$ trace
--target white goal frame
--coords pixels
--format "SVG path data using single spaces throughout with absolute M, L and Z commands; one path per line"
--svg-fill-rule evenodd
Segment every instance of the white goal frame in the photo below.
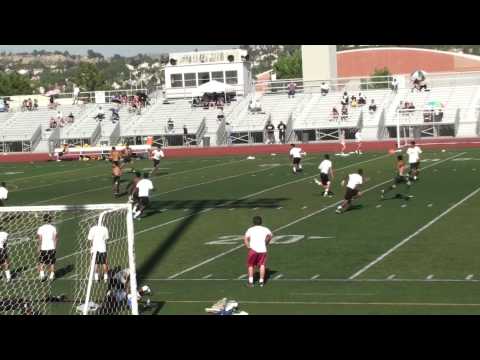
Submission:
M 32 212 L 73 211 L 84 211 L 105 210 L 100 214 L 98 223 L 101 224 L 104 215 L 105 213 L 117 210 L 127 210 L 127 214 L 126 225 L 128 257 L 130 276 L 131 309 L 131 315 L 138 315 L 137 283 L 134 242 L 134 234 L 133 213 L 132 204 L 94 204 L 92 205 L 57 205 L 35 206 L 12 206 L 0 207 L 0 213 L 19 212 Z M 92 286 L 93 272 L 90 273 L 88 282 L 87 295 L 85 301 L 85 308 L 82 314 L 87 315 L 88 304 Z M 94 263 L 96 253 L 92 253 L 92 262 Z

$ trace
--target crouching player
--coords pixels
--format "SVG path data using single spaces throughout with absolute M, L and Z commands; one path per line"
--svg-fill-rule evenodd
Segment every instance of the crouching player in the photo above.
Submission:
M 128 268 L 122 269 L 118 267 L 112 271 L 110 275 L 106 294 L 103 302 L 99 310 L 99 314 L 112 314 L 124 310 L 126 307 L 131 308 L 132 304 L 131 300 L 132 298 L 130 282 L 130 271 Z M 137 290 L 137 301 L 145 300 L 147 306 L 150 305 L 150 299 L 145 297 L 151 294 L 151 289 L 146 285 Z
M 273 236 L 270 230 L 262 225 L 262 218 L 256 215 L 253 219 L 253 226 L 248 229 L 244 237 L 244 243 L 248 250 L 247 262 L 248 272 L 248 287 L 254 287 L 254 268 L 259 266 L 260 274 L 259 284 L 261 288 L 264 286 L 266 270 L 267 246 L 270 242 Z
M 336 208 L 336 213 L 340 214 L 346 211 L 350 208 L 352 200 L 363 195 L 359 190 L 360 185 L 362 185 L 364 180 L 363 177 L 363 169 L 358 169 L 357 173 L 349 174 L 347 178 L 342 181 L 342 186 L 346 186 L 346 191 L 343 203 Z

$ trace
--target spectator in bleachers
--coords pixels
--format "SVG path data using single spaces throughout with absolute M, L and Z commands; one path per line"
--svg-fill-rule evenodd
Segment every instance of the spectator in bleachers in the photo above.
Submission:
M 282 144 L 285 144 L 286 140 L 285 139 L 286 135 L 286 131 L 287 127 L 283 122 L 284 121 L 280 121 L 279 125 L 277 126 L 279 133 L 279 139 Z
M 7 112 L 9 111 L 10 106 L 8 100 L 9 102 L 10 98 L 3 98 L 3 102 L 6 113 Z
M 170 117 L 169 120 L 167 122 L 167 131 L 170 133 L 174 133 L 174 123 L 172 119 Z
M 392 91 L 397 92 L 398 90 L 398 81 L 396 77 L 395 76 L 392 80 L 391 87 L 392 87 Z
M 227 144 L 230 145 L 232 144 L 231 135 L 232 131 L 232 127 L 231 127 L 230 123 L 226 122 L 225 125 L 225 129 Z
M 320 87 L 321 93 L 322 96 L 326 96 L 329 92 L 329 85 L 324 82 L 323 81 Z
M 217 116 L 217 121 L 220 122 L 224 120 L 225 118 L 223 111 L 224 110 L 220 110 L 220 112 Z
M 377 110 L 377 104 L 376 106 L 375 102 L 373 98 L 371 101 L 371 104 L 369 106 L 369 112 L 370 114 L 374 114 Z
M 111 120 L 114 124 L 119 121 L 120 121 L 119 108 L 115 107 L 114 107 L 110 109 L 111 113 Z
M 26 107 L 28 111 L 32 111 L 33 109 L 33 103 L 31 98 L 29 98 L 26 103 Z
M 366 105 L 367 101 L 366 96 L 365 96 L 360 92 L 358 96 L 358 105 Z
M 345 91 L 342 97 L 341 104 L 343 106 L 345 106 L 349 104 L 349 97 L 347 92 Z
M 73 91 L 73 105 L 78 104 L 79 99 L 80 89 L 77 85 L 75 85 Z
M 341 120 L 344 121 L 348 120 L 348 107 L 345 105 L 343 105 L 341 111 Z
M 267 136 L 267 139 L 266 143 L 269 144 L 273 144 L 275 143 L 275 139 L 274 132 L 275 128 L 273 124 L 272 124 L 270 120 L 268 120 L 265 127 L 265 131 Z
M 331 120 L 336 121 L 338 121 L 339 115 L 339 113 L 337 109 L 335 108 L 337 107 L 333 107 L 332 112 L 332 116 Z
M 288 98 L 294 98 L 296 91 L 296 84 L 294 82 L 290 82 L 288 85 Z
M 188 145 L 188 129 L 186 125 L 184 125 L 183 128 L 183 145 Z
M 39 106 L 38 103 L 38 101 L 35 97 L 33 104 L 33 110 L 36 111 L 37 111 Z
M 352 108 L 356 108 L 357 106 L 357 100 L 355 96 L 352 96 L 351 100 L 350 105 Z
M 105 114 L 103 109 L 100 105 L 97 112 L 97 115 L 93 118 L 99 121 L 101 121 L 105 119 Z
M 26 99 L 22 101 L 21 111 L 23 112 L 27 110 L 27 101 Z
M 74 121 L 74 115 L 71 111 L 70 114 L 68 116 L 68 123 L 73 123 Z
M 56 103 L 53 95 L 52 94 L 49 98 L 49 103 L 48 108 L 51 109 L 56 109 L 56 108 L 58 104 Z
M 201 101 L 199 97 L 196 97 L 192 99 L 192 107 L 197 107 L 201 105 Z

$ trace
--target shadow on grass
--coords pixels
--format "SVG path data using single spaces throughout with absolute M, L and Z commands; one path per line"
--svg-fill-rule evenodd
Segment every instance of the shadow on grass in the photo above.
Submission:
M 166 239 L 155 248 L 151 248 L 150 255 L 137 270 L 137 276 L 144 279 L 148 278 L 151 272 L 159 265 L 161 261 L 186 231 L 194 222 L 201 213 L 201 211 L 211 208 L 247 208 L 276 208 L 284 201 L 289 200 L 286 198 L 274 198 L 270 199 L 229 200 L 227 199 L 209 200 L 161 201 L 152 202 L 151 207 L 146 212 L 145 217 L 158 213 L 162 208 L 177 209 L 183 209 L 187 208 L 190 210 L 170 233 Z
M 145 212 L 144 217 L 148 217 L 161 212 L 162 209 L 177 210 L 181 210 L 186 209 L 190 210 L 190 214 L 210 208 L 223 209 L 228 209 L 233 208 L 237 209 L 270 208 L 278 208 L 282 202 L 289 200 L 288 198 L 267 198 L 265 199 L 230 200 L 228 199 L 198 200 L 182 200 L 152 201 L 149 207 Z
M 64 277 L 70 273 L 74 270 L 74 266 L 71 264 L 68 265 L 61 268 L 55 272 L 55 276 L 58 278 L 60 278 Z

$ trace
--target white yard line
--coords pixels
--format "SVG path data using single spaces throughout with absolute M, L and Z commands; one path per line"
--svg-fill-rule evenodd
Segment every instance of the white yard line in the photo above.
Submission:
M 446 215 L 472 197 L 476 195 L 480 191 L 480 187 L 479 187 L 468 195 L 443 212 L 432 220 L 404 239 L 386 252 L 362 268 L 351 276 L 350 275 L 350 279 L 354 279 L 381 261 L 386 257 L 392 253 L 422 232 L 427 229 L 441 219 Z
M 179 276 L 196 269 L 215 260 L 231 253 L 245 246 L 242 244 L 207 259 L 197 264 L 174 274 L 169 277 L 171 279 L 177 278 Z M 273 232 L 277 232 L 309 218 L 325 211 L 340 204 L 344 200 L 341 200 L 336 202 L 321 209 L 315 211 L 309 214 L 299 218 L 285 225 L 273 230 Z M 452 159 L 456 157 L 461 156 L 466 153 L 463 152 L 454 156 L 450 157 L 438 162 L 432 163 L 431 165 L 424 167 L 424 170 L 431 167 L 436 166 L 444 162 Z M 389 179 L 388 180 L 373 186 L 363 191 L 365 193 L 381 186 L 392 181 L 393 180 Z M 337 170 L 337 171 L 345 169 L 345 168 L 354 166 L 356 167 L 361 163 L 356 163 L 343 168 Z M 270 190 L 268 189 L 264 190 L 248 196 L 250 197 Z M 270 189 L 274 189 L 285 185 L 277 185 Z M 386 156 L 382 156 L 374 159 L 368 160 L 370 161 L 378 159 L 385 157 Z M 300 180 L 297 180 L 289 183 L 297 182 Z M 301 180 L 305 180 L 308 178 L 303 178 Z

